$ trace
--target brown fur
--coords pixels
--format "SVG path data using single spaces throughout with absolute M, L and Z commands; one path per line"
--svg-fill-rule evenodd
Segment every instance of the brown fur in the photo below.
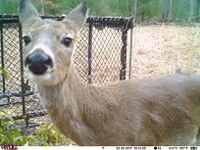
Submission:
M 31 76 L 31 80 L 35 81 L 37 90 L 45 107 L 57 128 L 67 137 L 72 139 L 79 145 L 199 145 L 200 109 L 200 77 L 196 75 L 184 74 L 178 74 L 171 76 L 157 78 L 137 80 L 136 79 L 116 82 L 105 86 L 100 86 L 88 85 L 81 83 L 72 63 L 72 55 L 75 45 L 74 45 L 80 29 L 82 25 L 76 25 L 76 20 L 84 20 L 85 15 L 76 15 L 81 9 L 79 5 L 63 22 L 59 22 L 53 21 L 36 19 L 35 24 L 30 24 L 30 20 L 21 15 L 20 20 L 23 26 L 25 34 L 30 34 L 32 39 L 31 43 L 24 48 L 24 57 L 25 59 L 35 45 L 44 44 L 50 49 L 54 57 L 54 67 L 49 79 L 43 78 L 39 79 L 35 76 Z M 74 36 L 72 44 L 68 47 L 63 46 L 59 41 L 68 33 Z M 27 6 L 21 5 L 21 13 L 29 13 L 23 11 L 24 7 L 33 7 L 30 2 Z M 21 4 L 26 1 L 21 0 Z M 31 71 L 27 70 L 28 74 Z M 73 16 L 75 16 L 73 21 Z

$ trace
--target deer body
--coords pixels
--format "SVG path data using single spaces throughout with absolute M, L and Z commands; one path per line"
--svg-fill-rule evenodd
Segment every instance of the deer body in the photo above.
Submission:
M 63 134 L 72 139 L 79 145 L 162 145 L 189 145 L 198 143 L 198 135 L 200 124 L 200 77 L 193 75 L 178 74 L 174 76 L 153 79 L 133 80 L 120 81 L 106 86 L 96 87 L 98 86 L 89 86 L 81 83 L 78 78 L 75 71 L 70 71 L 69 77 L 60 85 L 52 87 L 46 87 L 38 85 L 38 89 L 41 99 L 53 121 Z
M 56 127 L 67 137 L 72 139 L 79 145 L 197 145 L 200 143 L 199 139 L 200 133 L 199 129 L 200 125 L 200 77 L 196 75 L 182 74 L 175 74 L 177 75 L 150 79 L 120 81 L 104 86 L 100 86 L 88 85 L 81 83 L 72 63 L 72 55 L 75 45 L 75 41 L 81 28 L 84 23 L 85 17 L 87 11 L 86 2 L 84 2 L 76 8 L 61 22 L 40 19 L 36 10 L 29 0 L 20 0 L 20 21 L 25 33 L 24 37 L 25 45 L 24 49 L 25 67 L 30 79 L 36 83 L 36 88 L 40 96 L 42 102 Z

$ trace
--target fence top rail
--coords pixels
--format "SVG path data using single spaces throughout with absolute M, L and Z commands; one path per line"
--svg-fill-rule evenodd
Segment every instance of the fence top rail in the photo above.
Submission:
M 100 27 L 100 29 L 103 25 L 105 28 L 105 26 L 117 28 L 123 28 L 124 26 L 128 29 L 133 28 L 134 26 L 134 18 L 132 17 L 115 17 L 109 16 L 101 17 L 93 16 L 89 16 L 87 19 L 87 23 L 90 23 L 97 27 Z M 19 15 L 0 15 L 0 23 L 10 23 L 17 22 L 19 21 L 18 16 Z M 65 17 L 63 16 L 40 16 L 44 19 L 54 19 L 60 21 Z
M 18 22 L 18 16 L 16 15 L 0 15 L 0 23 L 14 23 Z
M 134 18 L 132 17 L 104 17 L 90 16 L 89 18 L 88 16 L 87 22 L 91 23 L 96 26 L 105 26 L 117 28 L 124 28 L 129 29 L 134 27 Z

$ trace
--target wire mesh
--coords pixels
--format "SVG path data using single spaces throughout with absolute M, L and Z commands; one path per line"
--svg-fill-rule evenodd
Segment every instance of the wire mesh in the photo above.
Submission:
M 121 53 L 120 51 L 122 47 L 121 33 L 119 30 L 106 27 L 102 30 L 96 29 L 93 30 L 94 37 L 93 39 L 94 43 L 93 50 L 93 58 L 92 65 L 93 71 L 92 69 L 93 74 L 92 77 L 93 77 L 92 81 L 99 84 L 102 83 L 107 83 L 112 82 L 116 80 L 119 80 L 121 65 L 120 59 Z
M 4 92 L 5 93 L 17 93 L 22 90 L 21 89 L 20 70 L 20 59 L 19 42 L 19 38 L 15 38 L 18 37 L 19 37 L 19 24 L 17 23 L 13 23 L 9 24 L 4 24 L 0 25 L 2 26 L 1 35 L 2 33 L 1 40 L 1 50 L 0 52 L 3 57 L 3 60 L 1 60 L 1 63 L 4 68 L 6 68 L 6 71 L 9 72 L 9 76 L 4 85 L 3 86 L 3 82 L 0 82 L 0 87 L 3 87 L 0 89 L 0 93 Z M 4 98 L 0 100 L 0 106 L 7 106 L 3 109 L 7 109 L 8 113 L 17 114 L 17 115 L 21 115 L 21 105 L 18 103 L 21 103 L 22 99 L 19 97 L 13 98 L 15 97 L 10 97 L 12 98 Z M 2 48 L 3 46 L 3 50 Z
M 127 35 L 127 30 L 133 27 L 132 19 L 122 18 L 107 18 L 89 17 L 86 24 L 81 31 L 77 44 L 77 48 L 73 56 L 76 69 L 83 83 L 88 83 L 100 85 L 108 84 L 111 82 L 122 79 L 126 79 L 126 74 L 122 74 L 128 70 L 127 63 Z M 34 85 L 28 78 L 26 74 L 23 70 L 22 53 L 23 53 L 21 48 L 22 44 L 20 39 L 21 35 L 21 27 L 19 24 L 17 16 L 13 17 L 9 16 L 0 16 L 1 35 L 0 64 L 8 73 L 8 79 L 6 80 L 0 75 L 0 110 L 2 109 L 6 112 L 13 115 L 17 119 L 23 119 L 27 122 L 22 125 L 31 126 L 50 119 L 46 115 L 46 110 L 41 106 L 38 94 L 34 94 Z M 49 17 L 58 20 L 62 20 L 62 17 Z
M 82 82 L 84 83 L 88 83 L 88 53 L 88 32 L 89 30 L 87 25 L 85 25 L 82 29 L 82 30 L 79 35 L 80 35 L 80 39 L 79 37 L 77 43 L 76 47 L 77 47 L 73 56 L 73 60 L 75 65 L 76 70 L 79 74 Z

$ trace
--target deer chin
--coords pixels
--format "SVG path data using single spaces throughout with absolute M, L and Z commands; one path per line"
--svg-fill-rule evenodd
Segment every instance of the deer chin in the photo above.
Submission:
M 53 69 L 49 69 L 43 74 L 39 75 L 35 74 L 27 68 L 26 69 L 27 74 L 29 78 L 29 79 L 37 84 L 47 85 L 51 85 L 53 81 Z

